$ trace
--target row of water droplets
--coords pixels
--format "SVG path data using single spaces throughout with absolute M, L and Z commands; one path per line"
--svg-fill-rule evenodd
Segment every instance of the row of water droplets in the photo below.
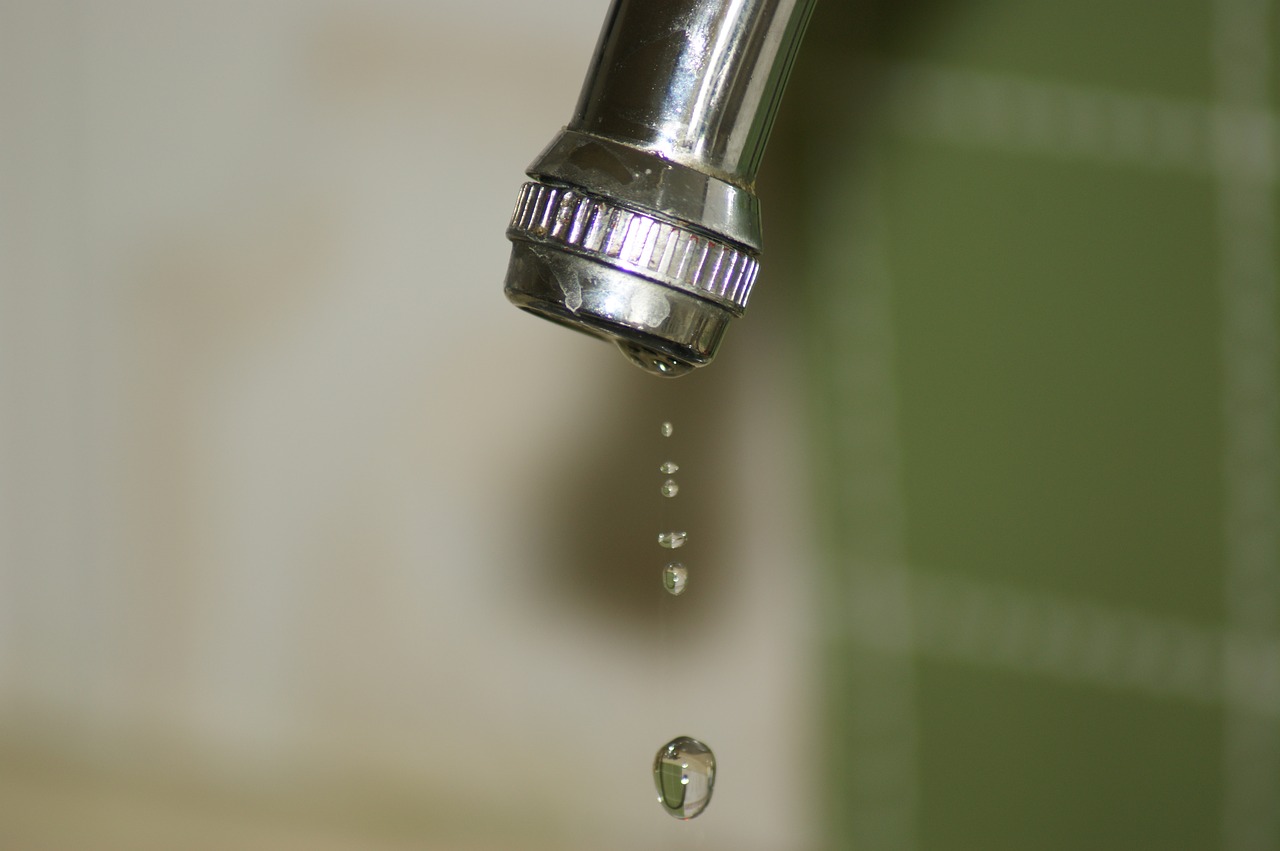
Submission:
M 680 561 L 671 561 L 664 568 L 662 578 L 664 588 L 673 595 L 680 595 L 685 589 L 688 578 L 688 571 Z M 668 499 L 675 498 L 679 492 L 679 485 L 672 476 L 679 471 L 679 465 L 670 459 L 660 463 L 659 472 L 666 476 L 660 487 L 661 496 Z M 658 532 L 658 542 L 660 546 L 669 549 L 677 549 L 683 546 L 687 539 L 687 532 L 673 530 Z M 663 422 L 660 428 L 661 435 L 665 438 L 670 438 L 674 433 L 674 428 L 671 422 Z
M 710 748 L 693 737 L 678 736 L 660 748 L 654 759 L 653 774 L 659 802 L 670 815 L 681 820 L 692 819 L 704 811 L 710 801 L 715 779 L 715 758 Z M 688 579 L 688 571 L 680 561 L 670 561 L 665 565 L 662 575 L 663 588 L 674 597 L 684 593 Z M 664 499 L 674 499 L 681 489 L 673 477 L 680 469 L 676 461 L 666 460 L 659 465 L 659 472 L 665 477 L 658 491 Z M 685 546 L 688 532 L 667 527 L 670 531 L 659 531 L 658 542 L 661 547 L 673 550 Z M 670 438 L 675 432 L 671 422 L 662 422 L 660 429 L 661 437 Z

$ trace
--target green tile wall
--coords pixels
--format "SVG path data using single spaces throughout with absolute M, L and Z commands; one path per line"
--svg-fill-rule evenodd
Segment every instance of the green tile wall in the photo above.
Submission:
M 829 782 L 824 802 L 829 847 L 845 849 L 1280 849 L 1280 475 L 1276 196 L 1280 9 L 1265 0 L 1041 3 L 820 4 L 761 183 L 774 240 L 780 239 L 798 306 L 791 318 L 807 359 L 815 485 L 824 555 L 821 586 Z

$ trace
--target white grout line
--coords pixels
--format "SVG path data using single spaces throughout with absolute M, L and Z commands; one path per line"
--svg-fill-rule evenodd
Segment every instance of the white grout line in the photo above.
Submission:
M 1046 676 L 1052 678 L 1209 705 L 1223 703 L 1275 719 L 1280 717 L 1280 686 L 1264 673 L 1280 656 L 1280 639 L 1250 642 L 1240 636 L 1171 619 L 993 585 L 917 572 L 914 577 L 915 621 L 919 626 L 914 645 L 922 655 Z
M 1134 94 L 1002 75 L 919 65 L 902 65 L 892 68 L 889 121 L 899 133 L 958 144 L 1150 170 L 1183 172 L 1202 176 L 1229 174 L 1274 184 L 1280 137 L 1277 119 L 1266 104 L 1213 106 L 1188 100 Z
M 828 362 L 851 366 L 827 371 L 831 384 L 823 395 L 835 403 L 831 415 L 833 486 L 846 489 L 837 502 L 850 509 L 839 518 L 850 543 L 843 548 L 849 559 L 841 577 L 848 583 L 827 596 L 826 624 L 859 629 L 856 638 L 839 629 L 830 639 L 851 652 L 849 688 L 858 704 L 848 717 L 850 741 L 850 842 L 854 847 L 893 851 L 910 851 L 917 847 L 919 779 L 915 672 L 910 644 L 913 632 L 910 590 L 904 570 L 905 548 L 896 393 L 893 370 L 894 332 L 891 311 L 891 282 L 881 229 L 885 220 L 876 207 L 877 192 L 870 174 L 846 164 L 836 177 L 841 189 L 818 193 L 840 208 L 818 219 L 839 224 L 840 234 L 820 234 L 813 250 L 820 279 L 858 283 L 831 288 L 823 321 L 830 323 Z M 827 151 L 831 162 L 849 163 L 838 151 Z
M 1218 109 L 1212 138 L 1219 256 L 1218 276 L 1222 302 L 1221 318 L 1224 449 L 1224 604 L 1230 637 L 1223 646 L 1224 689 L 1228 702 L 1224 720 L 1222 841 L 1225 851 L 1275 851 L 1280 845 L 1280 732 L 1273 710 L 1280 697 L 1280 570 L 1277 442 L 1280 438 L 1280 372 L 1277 368 L 1278 345 L 1276 276 L 1275 119 L 1269 114 L 1272 80 L 1271 39 L 1274 22 L 1268 0 L 1214 0 L 1211 39 Z
M 848 639 L 881 652 L 934 658 L 1193 703 L 1233 707 L 1271 719 L 1280 719 L 1280 679 L 1275 673 L 1280 654 L 1280 637 L 1252 641 L 1247 636 L 1129 610 L 919 571 L 882 570 L 853 587 L 854 602 L 844 623 Z

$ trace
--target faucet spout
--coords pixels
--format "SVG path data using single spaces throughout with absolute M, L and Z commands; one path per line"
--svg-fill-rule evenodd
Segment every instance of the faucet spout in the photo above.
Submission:
M 513 247 L 504 292 L 516 306 L 558 323 L 613 342 L 636 364 L 657 375 L 678 376 L 712 361 L 730 320 L 743 314 L 758 271 L 762 244 L 759 205 L 753 187 L 780 98 L 815 0 L 613 0 L 572 120 L 527 169 L 531 181 L 522 186 L 507 233 Z

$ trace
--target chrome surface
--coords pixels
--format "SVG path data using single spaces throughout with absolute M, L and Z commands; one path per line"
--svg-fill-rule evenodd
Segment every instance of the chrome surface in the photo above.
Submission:
M 565 129 L 527 170 L 530 175 L 546 182 L 574 186 L 589 186 L 593 192 L 634 208 L 648 210 L 675 220 L 681 220 L 758 251 L 762 245 L 759 204 L 755 195 L 749 190 L 693 168 L 611 140 Z
M 749 188 L 753 185 L 786 79 L 814 4 L 812 0 L 615 0 L 606 21 L 572 121 L 568 128 L 625 142 Z
M 785 83 L 815 0 L 613 0 L 571 123 L 530 166 L 507 233 L 514 246 L 505 284 L 506 295 L 521 308 L 616 343 L 631 360 L 656 375 L 678 375 L 711 361 L 730 319 L 742 314 L 757 271 L 761 239 L 759 205 L 752 188 Z
M 522 240 L 569 252 L 707 299 L 738 315 L 744 310 L 759 264 L 748 252 L 676 224 L 666 222 L 575 189 L 549 186 L 536 182 L 524 184 L 507 234 L 512 241 Z
M 533 242 L 514 242 L 508 275 L 518 277 L 521 287 L 507 289 L 508 298 L 519 307 L 563 325 L 617 344 L 627 358 L 653 374 L 671 377 L 681 375 L 712 360 L 733 313 L 723 307 L 611 266 Z

